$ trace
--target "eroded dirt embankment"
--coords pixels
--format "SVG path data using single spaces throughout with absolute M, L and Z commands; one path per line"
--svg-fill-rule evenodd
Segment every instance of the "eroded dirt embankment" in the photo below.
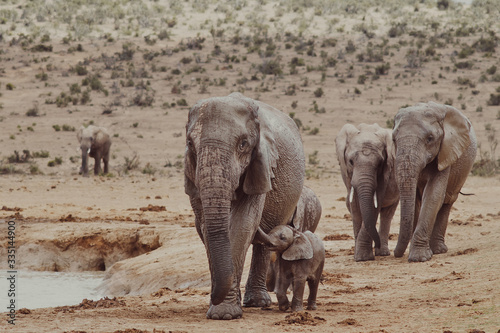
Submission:
M 117 226 L 105 221 L 87 222 L 53 222 L 31 223 L 27 221 L 16 221 L 17 225 L 16 252 L 17 261 L 16 265 L 18 269 L 42 271 L 68 271 L 72 272 L 85 271 L 104 271 L 118 261 L 137 256 L 155 250 L 161 246 L 160 234 L 154 226 L 146 226 L 125 222 Z M 3 256 L 6 252 L 5 243 L 0 248 L 0 255 Z

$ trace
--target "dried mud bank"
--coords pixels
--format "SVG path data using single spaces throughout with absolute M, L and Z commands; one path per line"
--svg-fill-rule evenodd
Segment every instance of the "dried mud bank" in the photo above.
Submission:
M 41 271 L 68 272 L 91 271 L 104 271 L 116 262 L 152 251 L 161 246 L 159 233 L 153 227 L 132 225 L 117 227 L 107 227 L 105 222 L 91 222 L 84 225 L 75 222 L 49 223 L 39 223 L 35 224 L 18 222 L 19 237 L 16 242 L 16 252 L 19 259 L 17 265 L 18 269 Z M 0 256 L 5 257 L 7 252 L 3 243 L 0 249 Z M 1 262 L 0 268 L 4 269 L 5 262 Z

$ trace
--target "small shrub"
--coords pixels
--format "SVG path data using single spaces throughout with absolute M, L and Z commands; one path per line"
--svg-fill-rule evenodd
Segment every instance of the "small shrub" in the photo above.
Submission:
M 88 71 L 86 67 L 80 64 L 77 64 L 74 69 L 74 71 L 77 75 L 82 76 L 84 76 L 88 74 Z
M 49 45 L 39 44 L 30 48 L 30 51 L 35 52 L 52 52 L 53 48 L 52 45 Z
M 70 131 L 74 132 L 76 130 L 75 127 L 65 124 L 63 124 L 62 127 L 62 131 Z
M 318 151 L 316 149 L 313 153 L 308 155 L 308 163 L 312 165 L 318 165 L 319 163 L 318 155 Z
M 59 165 L 63 164 L 62 163 L 62 157 L 56 157 L 55 159 L 48 162 L 47 164 L 49 167 L 53 167 Z
M 181 100 L 177 100 L 177 102 L 176 102 L 178 106 L 188 106 L 188 104 L 186 100 L 184 99 L 179 99 Z
M 39 110 L 38 103 L 34 103 L 33 107 L 29 109 L 26 113 L 26 116 L 31 117 L 38 117 L 39 115 Z
M 490 99 L 487 101 L 487 105 L 492 106 L 496 106 L 500 105 L 500 94 L 490 94 Z
M 11 91 L 15 89 L 15 86 L 12 84 L 11 83 L 7 83 L 6 85 L 6 89 Z
M 57 125 L 54 125 L 52 126 L 56 132 L 60 131 L 61 129 L 61 127 L 60 126 L 56 124 Z
M 32 156 L 35 158 L 48 158 L 49 156 L 49 152 L 47 151 L 42 150 L 38 152 L 33 152 Z
M 148 162 L 144 168 L 143 168 L 142 172 L 143 174 L 154 175 L 157 171 L 157 169 L 155 168 Z
M 258 70 L 262 73 L 268 75 L 280 75 L 283 73 L 278 59 L 274 59 L 272 60 L 264 60 L 263 64 L 262 64 L 258 66 Z
M 318 97 L 322 97 L 324 93 L 322 88 L 321 87 L 317 89 L 314 92 L 315 97 L 320 98 Z
M 308 134 L 309 135 L 315 135 L 319 133 L 319 128 L 315 127 L 309 131 Z
M 139 157 L 137 154 L 134 154 L 132 158 L 126 157 L 124 157 L 125 162 L 123 167 L 123 171 L 127 174 L 128 172 L 133 170 L 138 169 L 140 164 Z
M 386 120 L 386 127 L 390 129 L 394 128 L 394 119 L 392 118 L 390 118 Z
M 493 65 L 491 67 L 486 70 L 486 73 L 490 75 L 494 75 L 495 74 L 497 70 L 497 66 Z

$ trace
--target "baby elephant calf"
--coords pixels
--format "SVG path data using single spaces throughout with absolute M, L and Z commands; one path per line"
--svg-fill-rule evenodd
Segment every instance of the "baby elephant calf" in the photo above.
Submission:
M 280 225 L 271 230 L 269 234 L 265 234 L 259 227 L 257 239 L 272 251 L 276 251 L 279 255 L 277 269 L 276 293 L 280 311 L 286 311 L 290 306 L 286 293 L 291 283 L 293 287 L 293 297 L 291 307 L 292 311 L 303 311 L 303 297 L 306 281 L 308 282 L 309 292 L 307 310 L 316 310 L 316 298 L 325 259 L 325 250 L 322 241 L 313 233 L 309 231 L 301 232 L 288 225 Z

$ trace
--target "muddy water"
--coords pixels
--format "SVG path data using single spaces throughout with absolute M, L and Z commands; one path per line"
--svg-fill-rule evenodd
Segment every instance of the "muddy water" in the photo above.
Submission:
M 16 294 L 15 296 L 17 309 L 26 308 L 31 309 L 79 304 L 84 298 L 95 300 L 101 299 L 105 295 L 99 295 L 95 288 L 102 282 L 105 272 L 80 272 L 76 273 L 62 272 L 17 271 Z M 7 292 L 9 288 L 5 269 L 0 274 L 0 290 L 2 294 Z M 4 312 L 4 306 L 9 304 L 1 304 L 0 312 Z M 2 296 L 0 299 L 5 300 Z

